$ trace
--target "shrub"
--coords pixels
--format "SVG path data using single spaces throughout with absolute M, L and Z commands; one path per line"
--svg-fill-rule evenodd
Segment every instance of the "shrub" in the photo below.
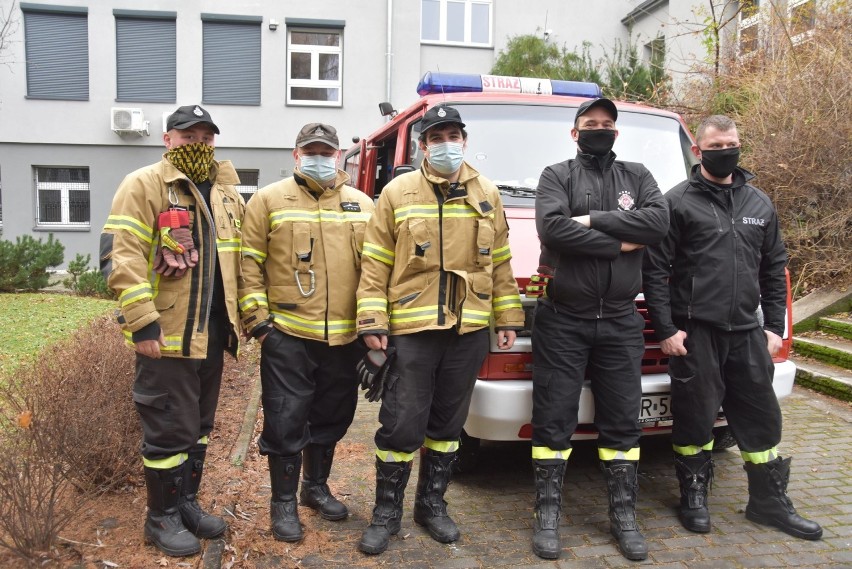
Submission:
M 141 429 L 130 395 L 134 372 L 134 353 L 126 347 L 115 323 L 109 317 L 101 317 L 66 340 L 49 348 L 34 362 L 17 369 L 14 377 L 0 378 L 0 531 L 0 545 L 31 562 L 49 555 L 58 534 L 87 501 L 103 493 L 123 486 L 139 469 L 138 443 L 141 437 Z
M 36 290 L 46 287 L 49 283 L 48 268 L 58 266 L 63 262 L 64 246 L 53 238 L 53 234 L 50 234 L 46 243 L 27 235 L 17 238 L 14 244 L 8 241 L 0 240 L 0 292 L 11 292 L 17 290 Z
M 80 295 L 103 298 L 114 298 L 114 294 L 108 286 L 101 272 L 96 269 L 89 269 L 89 264 L 91 260 L 91 255 L 87 255 L 77 254 L 74 260 L 69 262 L 67 270 L 71 276 L 63 281 L 64 286 Z

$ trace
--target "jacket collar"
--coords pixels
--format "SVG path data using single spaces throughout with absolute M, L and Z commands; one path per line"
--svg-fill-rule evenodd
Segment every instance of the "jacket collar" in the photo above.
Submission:
M 481 214 L 486 215 L 493 209 L 494 205 L 487 201 L 486 195 L 479 180 L 480 173 L 465 161 L 462 165 L 457 183 L 465 187 L 466 193 L 465 201 Z M 431 186 L 438 186 L 446 196 L 448 192 L 450 184 L 448 180 L 430 174 L 426 169 L 425 162 L 421 166 L 421 172 L 424 177 Z
M 336 177 L 333 186 L 329 187 L 322 186 L 318 182 L 302 173 L 297 167 L 294 171 L 294 179 L 299 185 L 308 189 L 310 193 L 316 196 L 320 196 L 327 191 L 339 190 L 344 185 L 350 181 L 349 175 L 345 172 L 338 169 Z
M 616 159 L 616 154 L 612 151 L 605 155 L 600 157 L 595 155 L 580 152 L 578 148 L 577 159 L 584 168 L 604 170 L 610 168 Z
M 720 187 L 707 180 L 701 173 L 701 163 L 693 165 L 690 175 L 690 179 L 693 184 L 705 190 L 717 191 Z M 737 189 L 749 183 L 756 176 L 752 173 L 744 168 L 737 166 L 733 174 L 731 189 Z
M 217 183 L 231 185 L 239 183 L 239 179 L 232 165 L 231 161 L 227 160 L 223 161 L 214 161 L 211 166 L 210 177 L 211 184 L 215 185 Z M 185 180 L 190 183 L 189 178 L 182 172 L 175 167 L 167 158 L 167 153 L 164 153 L 162 161 L 163 169 L 163 178 L 165 183 L 169 184 L 179 180 Z

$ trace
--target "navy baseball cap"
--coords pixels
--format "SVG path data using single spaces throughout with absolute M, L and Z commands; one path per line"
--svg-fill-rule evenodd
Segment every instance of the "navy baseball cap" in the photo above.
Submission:
M 219 128 L 215 124 L 207 111 L 198 105 L 190 105 L 180 107 L 167 118 L 167 130 L 177 129 L 179 130 L 188 128 L 199 123 L 208 123 L 216 134 L 220 134 Z

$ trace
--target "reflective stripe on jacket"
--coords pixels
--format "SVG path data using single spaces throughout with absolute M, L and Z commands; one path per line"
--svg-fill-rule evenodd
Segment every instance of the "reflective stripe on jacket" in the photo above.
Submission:
M 523 328 L 524 320 L 517 284 L 512 274 L 508 238 L 508 227 L 497 187 L 464 162 L 457 187 L 453 189 L 447 180 L 432 176 L 424 169 L 398 176 L 384 188 L 378 201 L 376 213 L 368 226 L 364 246 L 363 272 L 358 290 L 358 332 L 405 334 L 431 329 L 457 328 L 461 334 L 488 326 L 493 313 L 497 328 Z
M 264 187 L 249 201 L 243 226 L 242 275 L 240 283 L 240 309 L 245 329 L 251 330 L 270 321 L 280 330 L 293 336 L 327 342 L 331 345 L 343 345 L 356 339 L 355 314 L 355 293 L 360 273 L 365 227 L 374 209 L 373 201 L 359 190 L 346 185 L 350 177 L 340 170 L 333 188 L 325 190 L 312 180 L 301 176 L 297 169 L 295 176 Z
M 243 199 L 234 187 L 240 181 L 230 161 L 215 162 L 211 170 L 210 209 L 193 183 L 163 156 L 163 160 L 127 175 L 116 192 L 110 213 L 101 236 L 101 266 L 108 284 L 119 297 L 118 319 L 130 344 L 133 333 L 157 320 L 167 343 L 161 350 L 164 356 L 204 358 L 207 352 L 207 321 L 210 313 L 216 262 L 220 265 L 227 313 L 235 336 L 240 336 L 237 306 L 237 279 L 241 238 L 240 226 L 245 207 Z M 157 221 L 159 215 L 171 207 L 170 192 L 178 207 L 188 209 L 191 227 L 199 254 L 198 265 L 179 278 L 163 277 L 152 269 L 159 243 Z M 236 355 L 238 345 L 228 347 Z

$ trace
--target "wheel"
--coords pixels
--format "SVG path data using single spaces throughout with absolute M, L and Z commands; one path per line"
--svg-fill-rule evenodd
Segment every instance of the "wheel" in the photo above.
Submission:
M 724 426 L 713 429 L 714 441 L 713 451 L 719 451 L 728 449 L 738 444 L 729 426 Z
M 460 447 L 457 453 L 457 459 L 453 466 L 453 472 L 457 474 L 462 473 L 467 473 L 471 472 L 475 469 L 478 458 L 478 454 L 480 446 L 480 439 L 470 436 L 463 430 L 460 436 Z

